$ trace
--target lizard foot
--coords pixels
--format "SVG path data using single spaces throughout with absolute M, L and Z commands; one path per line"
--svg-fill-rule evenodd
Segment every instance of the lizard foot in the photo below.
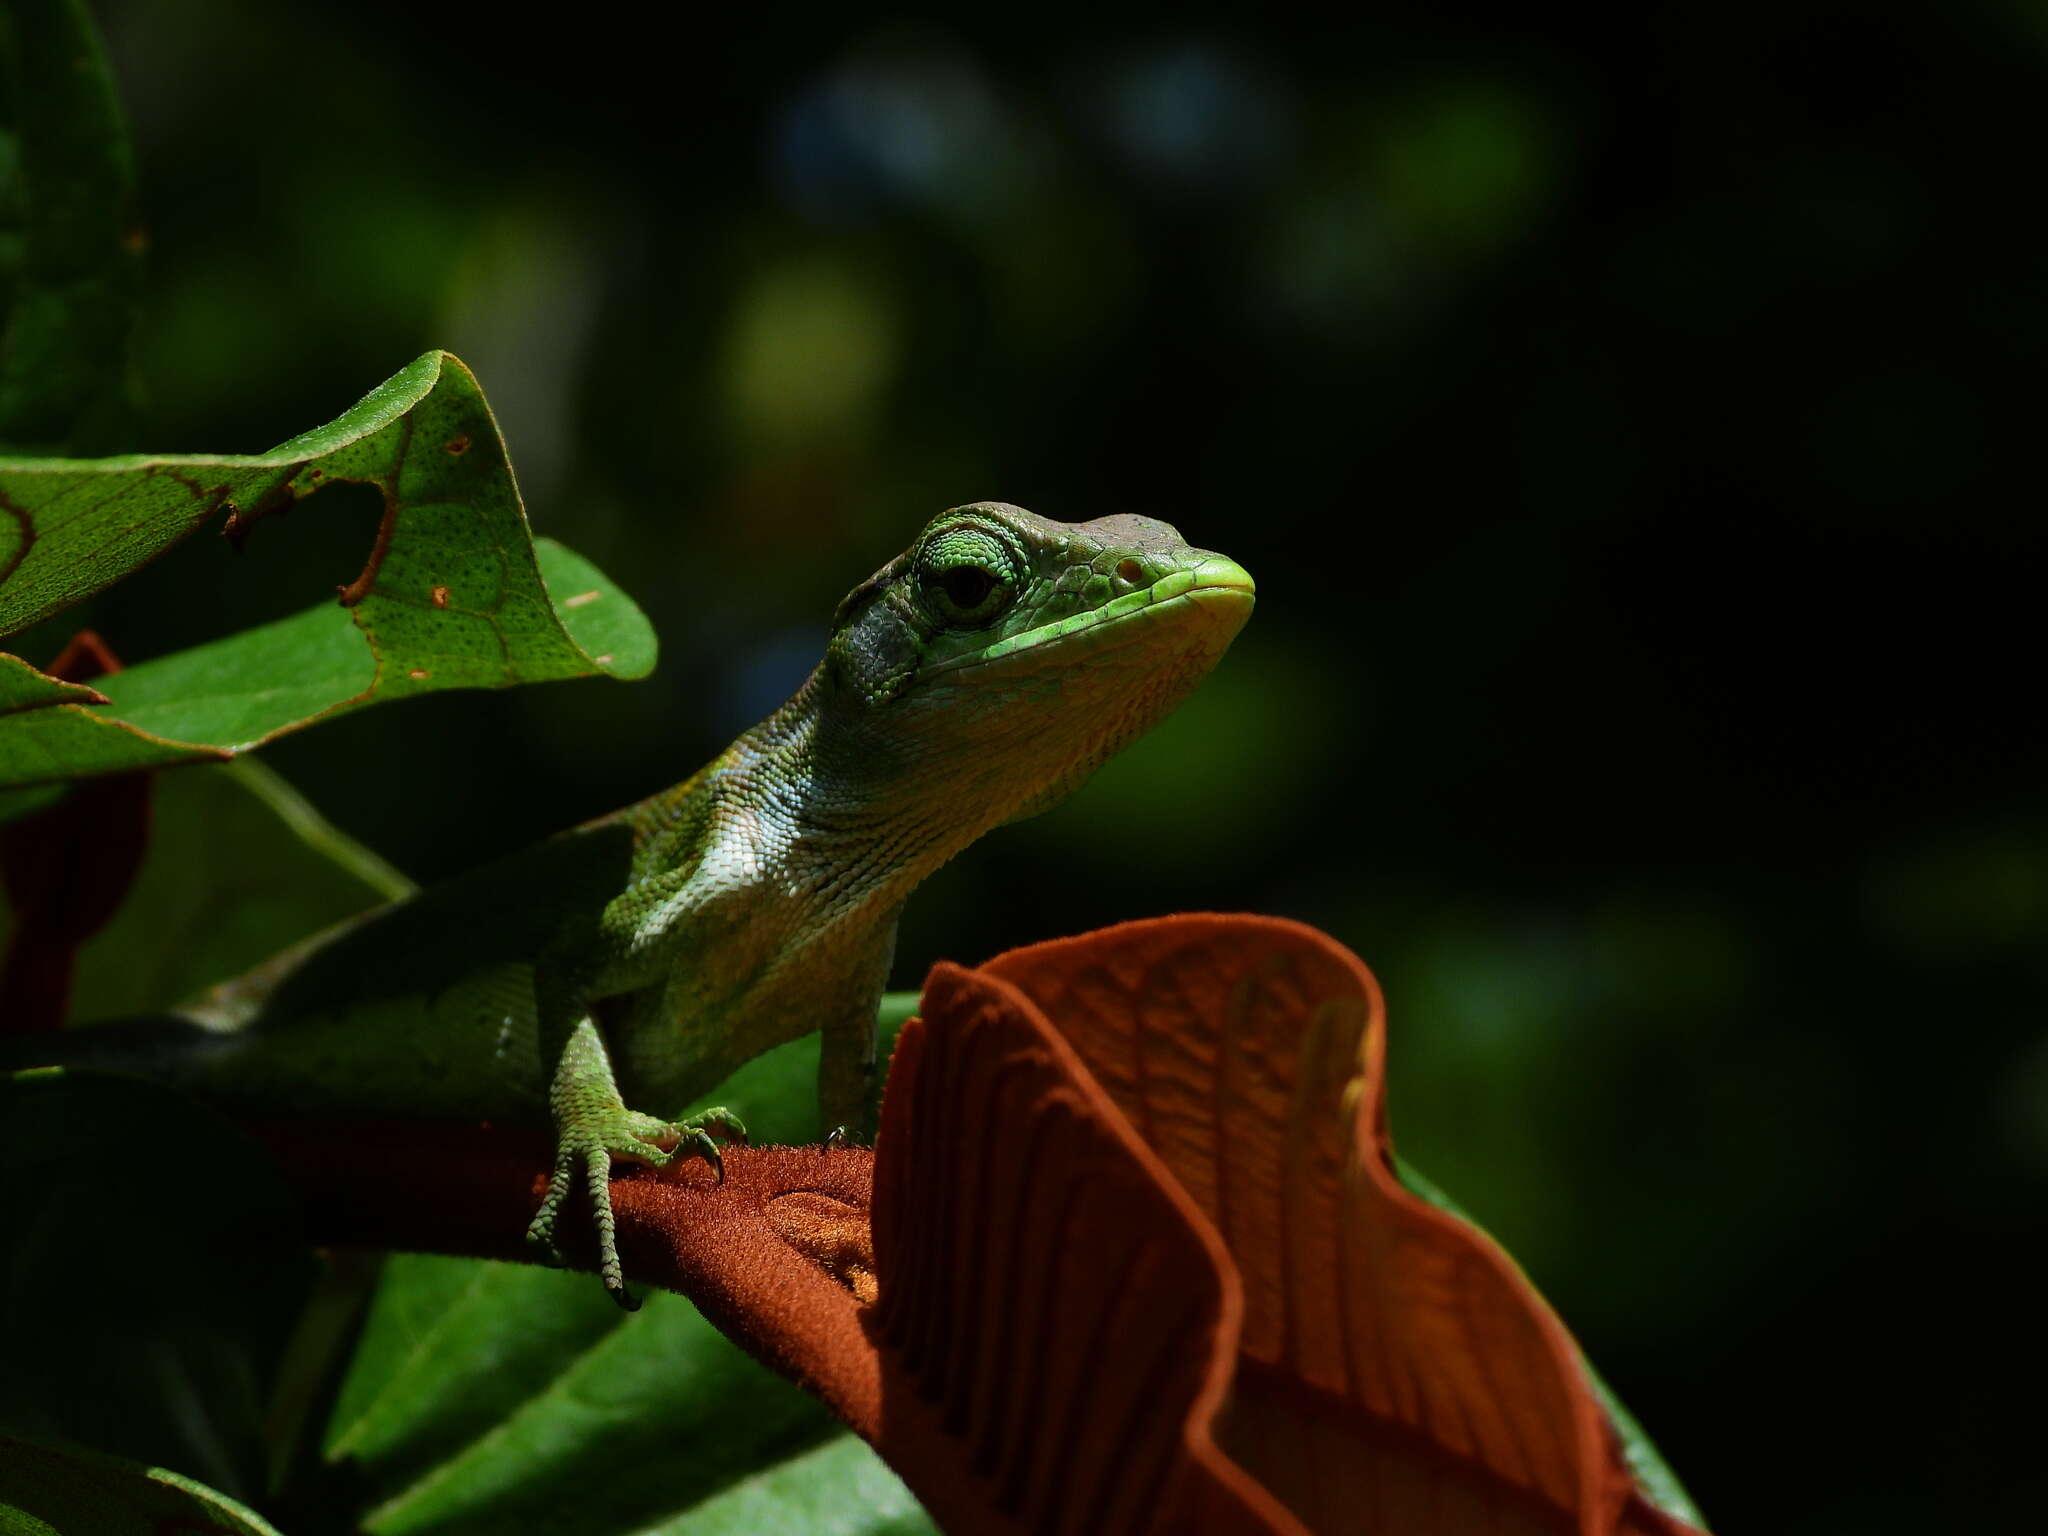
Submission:
M 682 1124 L 689 1125 L 708 1133 L 731 1145 L 748 1146 L 748 1134 L 744 1124 L 735 1113 L 722 1107 L 706 1108 Z
M 744 1141 L 746 1131 L 736 1116 L 721 1108 L 672 1123 L 629 1110 L 615 1103 L 576 1106 L 559 1124 L 554 1167 L 545 1196 L 525 1236 L 555 1266 L 564 1262 L 553 1240 L 553 1228 L 579 1162 L 585 1169 L 587 1194 L 599 1240 L 600 1274 L 607 1291 L 624 1310 L 638 1310 L 639 1303 L 625 1287 L 616 1245 L 615 1221 L 608 1187 L 612 1160 L 621 1159 L 660 1168 L 680 1157 L 702 1157 L 723 1182 L 724 1171 L 718 1141 Z

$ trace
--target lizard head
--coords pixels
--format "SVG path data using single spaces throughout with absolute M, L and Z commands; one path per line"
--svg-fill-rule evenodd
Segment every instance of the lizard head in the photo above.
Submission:
M 1130 514 L 1068 525 L 998 502 L 952 508 L 927 524 L 910 548 L 848 595 L 838 610 L 820 679 L 838 715 L 858 718 L 857 734 L 904 782 L 981 807 L 991 822 L 1025 815 L 1051 804 L 1179 703 L 1219 659 L 1252 611 L 1255 585 L 1242 567 L 1222 555 L 1189 546 L 1169 524 Z

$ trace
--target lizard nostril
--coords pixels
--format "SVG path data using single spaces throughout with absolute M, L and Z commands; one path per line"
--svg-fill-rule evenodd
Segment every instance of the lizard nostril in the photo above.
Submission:
M 1132 586 L 1144 584 L 1145 572 L 1143 565 L 1135 558 L 1125 558 L 1119 562 L 1116 568 L 1117 577 Z

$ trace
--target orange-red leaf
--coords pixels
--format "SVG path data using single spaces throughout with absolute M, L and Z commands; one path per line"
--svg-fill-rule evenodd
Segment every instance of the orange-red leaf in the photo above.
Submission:
M 1244 1281 L 1242 1359 L 1218 1440 L 1313 1529 L 1403 1532 L 1681 1530 L 1638 1496 L 1567 1332 L 1503 1251 L 1480 1232 L 1402 1189 L 1393 1172 L 1384 1108 L 1385 1016 L 1376 982 L 1357 958 L 1314 929 L 1272 918 L 1191 916 L 1137 923 L 1013 952 L 983 967 L 986 975 L 1016 988 L 1060 1030 L 1119 1108 L 1219 1233 Z
M 876 1157 L 874 1237 L 881 1298 L 869 1325 L 884 1362 L 876 1423 L 859 1425 L 948 1531 L 1300 1532 L 1299 1524 L 1216 1448 L 1209 1429 L 1229 1384 L 1242 1308 L 1241 1288 L 1214 1231 L 1086 1073 L 1072 1051 L 1017 992 L 989 977 L 941 964 L 929 978 L 923 1004 L 931 1022 L 907 1024 L 892 1064 Z

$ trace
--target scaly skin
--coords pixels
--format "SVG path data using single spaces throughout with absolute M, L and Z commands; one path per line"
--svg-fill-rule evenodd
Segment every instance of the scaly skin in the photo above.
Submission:
M 823 1123 L 866 1131 L 875 1097 L 875 1008 L 889 969 L 899 911 L 916 883 L 991 827 L 1048 807 L 1178 703 L 1220 657 L 1252 609 L 1252 580 L 1229 559 L 1187 546 L 1167 524 L 1127 515 L 1065 525 L 1004 504 L 978 503 L 943 513 L 899 556 L 841 602 L 824 659 L 793 698 L 684 784 L 499 863 L 369 915 L 307 950 L 254 1011 L 227 992 L 190 1015 L 211 1027 L 203 1047 L 153 1065 L 228 1106 L 277 1113 L 553 1119 L 559 1152 L 549 1193 L 530 1235 L 544 1245 L 579 1164 L 598 1220 L 605 1286 L 630 1307 L 612 1242 L 607 1176 L 613 1157 L 658 1165 L 685 1153 L 718 1162 L 714 1136 L 739 1134 L 727 1112 L 671 1123 L 625 1107 L 690 1103 L 758 1053 L 815 1029 L 824 1032 L 819 1084 Z

